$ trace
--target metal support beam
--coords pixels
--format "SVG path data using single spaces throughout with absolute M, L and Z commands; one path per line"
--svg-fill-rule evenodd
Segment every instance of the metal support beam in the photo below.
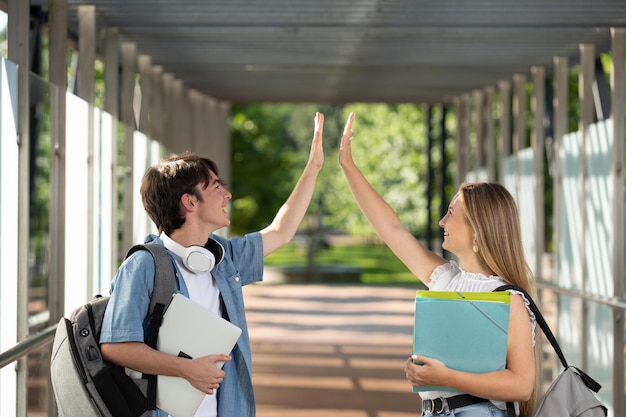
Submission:
M 625 196 L 624 179 L 624 167 L 625 157 L 624 134 L 626 91 L 626 28 L 611 29 L 612 43 L 611 89 L 612 126 L 613 145 L 612 154 L 612 187 L 613 191 L 612 206 L 613 235 L 612 246 L 612 253 L 613 293 L 614 297 L 620 299 L 624 297 L 626 289 L 624 270 L 625 246 L 624 242 L 625 236 L 625 213 L 624 200 Z M 613 308 L 613 315 L 613 384 L 612 391 L 614 396 L 613 403 L 613 415 L 620 416 L 626 414 L 625 377 L 625 362 L 624 347 L 626 342 L 624 333 L 625 327 L 624 310 Z
M 22 0 L 8 0 L 8 58 L 18 65 L 18 86 L 17 121 L 19 149 L 18 153 L 19 165 L 18 190 L 18 243 L 17 310 L 17 341 L 24 340 L 28 335 L 28 313 L 27 309 L 28 299 L 29 220 L 30 214 L 29 192 L 30 188 L 29 162 L 30 148 L 29 113 L 29 51 L 30 3 Z M 26 417 L 27 394 L 26 389 L 28 375 L 27 358 L 23 357 L 17 362 L 17 370 L 16 417 Z
M 56 323 L 63 314 L 65 307 L 65 261 L 66 247 L 65 222 L 66 212 L 65 208 L 66 194 L 66 103 L 67 77 L 67 0 L 49 0 L 48 4 L 49 48 L 49 78 L 51 85 L 51 133 L 52 151 L 50 173 L 50 267 L 48 305 L 51 322 Z M 47 402 L 50 416 L 57 414 L 56 403 L 53 395 L 49 395 Z M 52 383 L 48 381 L 48 392 L 52 393 Z
M 426 246 L 430 251 L 433 248 L 432 243 L 433 236 L 432 231 L 432 200 L 434 192 L 434 182 L 435 182 L 432 156 L 433 144 L 433 110 L 432 106 L 428 105 L 426 107 L 426 133 L 427 145 L 426 152 L 427 162 L 426 193 L 426 209 L 427 217 L 425 241 L 426 239 Z
M 581 189 L 581 217 L 580 262 L 580 266 L 582 273 L 581 281 L 583 290 L 587 290 L 586 279 L 588 266 L 586 250 L 588 221 L 587 220 L 587 194 L 588 174 L 587 151 L 588 130 L 594 119 L 594 103 L 592 90 L 595 73 L 595 49 L 594 45 L 588 44 L 581 44 L 580 49 L 579 97 L 580 105 L 579 133 L 581 138 L 580 148 L 581 146 L 580 171 L 579 182 Z M 583 302 L 581 326 L 581 338 L 580 342 L 581 350 L 581 367 L 588 370 L 588 311 L 587 304 Z
M 558 278 L 560 274 L 560 244 L 561 226 L 560 221 L 561 217 L 563 172 L 562 171 L 560 149 L 562 141 L 568 130 L 568 101 L 569 97 L 568 78 L 568 71 L 569 63 L 567 57 L 554 57 L 554 64 L 555 92 L 553 101 L 554 115 L 553 147 L 554 161 L 553 198 L 553 243 L 554 247 L 553 254 L 553 282 L 558 282 Z
M 535 276 L 542 280 L 543 274 L 542 265 L 543 255 L 545 251 L 545 225 L 544 202 L 545 202 L 544 169 L 545 129 L 544 122 L 546 114 L 545 107 L 545 67 L 535 66 L 531 68 L 533 81 L 533 99 L 532 103 L 533 113 L 533 123 L 532 144 L 534 157 L 533 160 L 534 196 L 535 230 L 534 229 L 535 243 L 535 259 L 533 259 Z
M 511 84 L 509 81 L 502 81 L 498 83 L 501 104 L 500 127 L 499 132 L 500 152 L 499 179 L 500 183 L 504 183 L 505 173 L 505 166 L 504 161 L 508 158 L 511 153 Z
M 593 93 L 595 109 L 595 116 L 598 121 L 606 119 L 610 117 L 611 113 L 610 95 L 608 89 L 608 85 L 600 56 L 595 58 L 595 77 L 593 83 Z
M 51 129 L 53 148 L 50 185 L 51 229 L 50 260 L 51 266 L 49 306 L 51 321 L 57 321 L 62 315 L 64 310 L 65 244 L 65 176 L 66 120 L 67 58 L 67 0 L 50 0 L 48 12 L 49 38 L 49 76 L 53 94 L 51 98 Z
M 166 104 L 164 101 L 163 68 L 161 66 L 152 66 L 153 94 L 152 108 L 151 112 L 152 116 L 150 129 L 152 137 L 162 145 L 164 144 L 163 130 Z
M 515 176 L 514 180 L 515 188 L 515 195 L 519 197 L 520 191 L 520 171 L 519 152 L 527 146 L 527 142 L 526 137 L 527 133 L 526 124 L 527 104 L 526 89 L 526 76 L 523 74 L 517 74 L 513 76 L 513 87 L 514 91 L 513 110 L 514 127 L 513 136 L 513 154 L 515 157 Z
M 475 140 L 472 147 L 470 144 L 470 153 L 474 156 L 470 162 L 470 170 L 478 174 L 480 170 L 485 168 L 485 151 L 484 122 L 484 93 L 480 90 L 476 90 L 472 92 L 473 102 L 473 115 Z M 479 178 L 477 179 L 484 180 L 484 178 Z
M 447 170 L 448 169 L 447 146 L 447 131 L 446 124 L 448 109 L 447 105 L 443 104 L 440 106 L 441 110 L 440 128 L 439 130 L 440 136 L 439 140 L 440 148 L 440 176 L 441 180 L 440 185 L 440 197 L 439 218 L 443 218 L 447 211 L 448 197 L 446 192 L 446 188 L 449 182 Z M 448 259 L 449 255 L 442 247 L 441 252 L 444 258 Z M 441 243 L 443 241 L 443 230 L 439 229 Z
M 136 45 L 133 43 L 125 42 L 121 44 L 122 68 L 121 120 L 124 126 L 124 179 L 123 202 L 124 212 L 128 214 L 123 218 L 123 241 L 122 246 L 125 248 L 131 248 L 133 241 L 133 201 L 134 197 L 133 184 L 133 165 L 134 151 L 133 142 L 135 127 L 135 121 L 133 109 L 136 69 Z
M 88 121 L 88 160 L 88 180 L 87 184 L 88 194 L 87 220 L 88 224 L 87 249 L 87 290 L 86 299 L 90 299 L 94 294 L 93 284 L 94 280 L 94 237 L 95 233 L 94 202 L 95 195 L 94 184 L 94 113 L 95 87 L 95 61 L 96 37 L 95 6 L 89 5 L 81 5 L 78 9 L 79 37 L 79 49 L 77 94 L 89 104 Z
M 114 272 L 117 268 L 120 261 L 119 257 L 118 220 L 118 168 L 118 127 L 120 116 L 119 106 L 120 96 L 119 77 L 120 68 L 119 32 L 117 28 L 106 28 L 104 32 L 104 42 L 105 46 L 104 57 L 104 110 L 112 116 L 111 124 L 112 140 L 110 145 L 111 149 L 111 204 L 110 223 L 112 228 L 111 233 L 111 257 L 112 263 L 111 267 Z
M 469 149 L 470 101 L 469 94 L 465 94 L 460 97 L 460 100 L 457 106 L 458 133 L 456 157 L 457 169 L 455 181 L 455 188 L 457 188 L 465 181 L 469 168 Z
M 491 182 L 496 181 L 497 159 L 496 161 L 497 148 L 495 138 L 495 123 L 493 115 L 493 103 L 495 91 L 493 86 L 486 87 L 484 92 L 485 124 L 485 131 L 486 159 L 485 163 L 486 163 L 487 180 Z

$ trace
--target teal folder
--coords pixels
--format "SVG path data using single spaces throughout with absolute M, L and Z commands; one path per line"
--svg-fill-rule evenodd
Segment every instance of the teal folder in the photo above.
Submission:
M 510 305 L 510 292 L 461 292 L 416 291 L 413 354 L 437 359 L 443 362 L 448 368 L 468 372 L 479 373 L 504 369 L 506 364 L 506 353 Z M 432 386 L 413 387 L 413 392 L 428 391 L 457 391 L 448 387 Z

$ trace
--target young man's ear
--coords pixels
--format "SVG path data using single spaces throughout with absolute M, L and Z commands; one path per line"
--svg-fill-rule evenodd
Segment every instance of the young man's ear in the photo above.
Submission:
M 184 194 L 183 194 L 181 198 L 181 202 L 185 210 L 189 211 L 193 210 L 195 206 L 197 203 L 196 197 L 192 194 L 188 193 Z

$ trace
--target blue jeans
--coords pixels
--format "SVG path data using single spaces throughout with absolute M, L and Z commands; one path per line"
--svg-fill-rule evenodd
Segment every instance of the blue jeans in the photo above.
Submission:
M 446 409 L 439 413 L 429 413 L 425 411 L 422 411 L 422 416 L 425 417 L 507 417 L 507 411 L 499 409 L 492 402 L 484 402 L 457 408 L 453 410 Z

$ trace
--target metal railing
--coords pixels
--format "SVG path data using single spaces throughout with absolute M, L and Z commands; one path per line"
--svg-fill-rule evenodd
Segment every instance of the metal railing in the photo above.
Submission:
M 0 353 L 0 369 L 26 355 L 32 351 L 49 343 L 51 343 L 54 337 L 57 326 L 57 324 L 54 324 L 27 338 L 4 352 Z

